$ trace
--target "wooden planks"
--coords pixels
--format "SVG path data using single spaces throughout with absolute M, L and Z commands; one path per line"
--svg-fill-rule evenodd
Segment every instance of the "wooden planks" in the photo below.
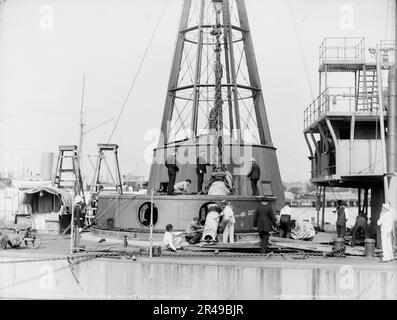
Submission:
M 278 246 L 283 247 L 291 248 L 305 251 L 318 252 L 323 252 L 328 253 L 332 252 L 332 245 L 328 245 L 316 243 L 309 241 L 295 240 L 278 238 L 274 237 L 270 237 L 270 243 Z M 353 247 L 346 246 L 346 251 L 345 251 L 347 255 L 360 256 L 364 256 L 364 247 L 357 247 L 351 248 Z

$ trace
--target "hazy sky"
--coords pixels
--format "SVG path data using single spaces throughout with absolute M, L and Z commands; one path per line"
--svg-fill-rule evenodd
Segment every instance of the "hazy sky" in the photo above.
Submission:
M 0 18 L 0 170 L 11 169 L 18 173 L 29 168 L 35 172 L 39 170 L 41 152 L 56 152 L 59 144 L 78 144 L 79 116 L 83 73 L 86 72 L 84 115 L 87 129 L 118 115 L 164 5 L 164 0 L 7 0 L 1 5 Z M 369 48 L 385 38 L 388 0 L 353 0 L 349 1 L 313 0 L 246 0 L 248 14 L 273 143 L 276 147 L 282 179 L 286 181 L 307 180 L 309 176 L 308 150 L 303 137 L 303 111 L 318 93 L 318 47 L 324 37 L 365 37 Z M 182 0 L 168 0 L 165 13 L 111 142 L 119 144 L 120 164 L 123 173 L 132 172 L 148 176 L 150 165 L 144 161 L 144 152 L 151 142 L 143 139 L 146 131 L 160 126 Z M 87 154 L 96 155 L 96 143 L 107 142 L 115 120 L 85 135 L 83 151 L 85 169 L 90 167 Z M 353 23 L 345 25 L 346 8 L 353 8 Z M 52 9 L 53 21 L 46 19 Z

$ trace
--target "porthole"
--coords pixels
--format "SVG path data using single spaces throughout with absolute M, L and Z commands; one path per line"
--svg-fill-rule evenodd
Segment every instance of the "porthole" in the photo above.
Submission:
M 150 225 L 151 207 L 151 202 L 146 202 L 140 206 L 138 213 L 138 218 L 141 224 L 147 227 L 151 226 Z M 158 219 L 158 210 L 154 203 L 153 205 L 153 226 L 157 223 Z

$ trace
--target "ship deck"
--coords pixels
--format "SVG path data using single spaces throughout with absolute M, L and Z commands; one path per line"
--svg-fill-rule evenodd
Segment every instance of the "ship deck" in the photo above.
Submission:
M 397 260 L 386 263 L 379 263 L 380 259 L 377 257 L 370 258 L 361 256 L 347 256 L 343 258 L 331 257 L 326 257 L 319 255 L 306 255 L 305 257 L 300 253 L 294 251 L 264 255 L 252 251 L 254 245 L 247 245 L 248 252 L 222 251 L 222 249 L 216 252 L 207 247 L 199 249 L 198 246 L 191 246 L 176 253 L 162 249 L 160 255 L 149 258 L 148 253 L 149 241 L 134 241 L 128 240 L 128 247 L 123 247 L 122 240 L 116 239 L 106 239 L 105 242 L 99 243 L 100 238 L 87 233 L 81 238 L 80 245 L 87 251 L 74 254 L 80 257 L 90 253 L 114 253 L 126 251 L 135 254 L 138 258 L 155 260 L 169 259 L 183 263 L 197 263 L 199 258 L 202 263 L 226 263 L 230 262 L 241 265 L 281 265 L 302 265 L 300 264 L 320 265 L 331 267 L 339 266 L 348 264 L 356 267 L 380 270 L 397 270 Z M 16 260 L 41 260 L 55 258 L 60 258 L 70 256 L 70 236 L 52 235 L 42 235 L 43 240 L 41 246 L 36 249 L 28 248 L 23 245 L 19 248 L 12 248 L 8 246 L 5 250 L 0 250 L 0 262 Z M 162 246 L 162 242 L 158 241 L 153 241 L 153 246 Z M 268 249 L 271 253 L 272 246 Z M 100 258 L 106 258 L 105 255 Z M 236 243 L 236 247 L 240 244 Z
M 220 252 L 198 252 L 183 250 L 177 253 L 162 251 L 160 256 L 150 258 L 147 253 L 138 253 L 137 248 L 147 247 L 149 242 L 131 241 L 125 249 L 121 240 L 107 240 L 98 244 L 98 238 L 87 235 L 83 236 L 80 244 L 90 251 L 69 256 L 70 237 L 64 236 L 44 235 L 41 247 L 37 249 L 21 248 L 0 250 L 0 299 L 154 299 L 158 300 L 181 299 L 211 300 L 260 299 L 397 299 L 397 261 L 386 263 L 378 263 L 379 259 L 351 256 L 343 258 L 315 256 L 306 258 L 298 254 L 272 255 L 268 256 L 252 253 Z M 119 254 L 124 249 L 130 254 Z M 154 245 L 162 244 L 154 241 Z

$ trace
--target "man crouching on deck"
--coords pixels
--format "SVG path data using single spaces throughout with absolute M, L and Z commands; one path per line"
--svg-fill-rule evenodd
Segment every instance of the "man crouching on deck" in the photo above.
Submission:
M 177 252 L 177 249 L 181 249 L 182 237 L 181 239 L 182 232 L 173 232 L 173 228 L 172 224 L 168 224 L 166 227 L 166 231 L 164 235 L 163 241 L 166 248 L 167 249 L 172 251 Z

